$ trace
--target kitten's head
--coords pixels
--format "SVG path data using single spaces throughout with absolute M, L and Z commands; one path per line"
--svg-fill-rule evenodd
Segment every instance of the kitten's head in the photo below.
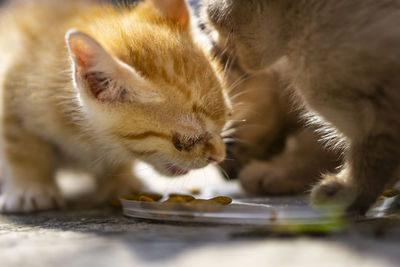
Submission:
M 110 21 L 103 21 L 98 28 L 92 28 L 84 32 L 72 30 L 67 33 L 66 38 L 73 69 L 74 82 L 79 92 L 79 98 L 87 116 L 100 137 L 104 137 L 121 155 L 141 158 L 154 166 L 160 172 L 169 175 L 183 174 L 192 169 L 204 167 L 209 163 L 216 163 L 222 161 L 225 155 L 225 146 L 220 134 L 226 122 L 229 111 L 229 106 L 218 66 L 205 52 L 196 45 L 192 38 L 189 20 L 189 14 L 184 0 L 165 1 L 161 0 L 153 0 L 145 2 L 126 14 L 117 11 L 115 16 L 109 14 Z
M 284 19 L 288 1 L 281 0 L 203 0 L 202 17 L 210 25 L 217 30 L 219 45 L 225 47 L 238 57 L 239 63 L 242 67 L 248 71 L 257 71 L 262 70 L 268 67 L 283 55 L 288 41 L 288 25 Z

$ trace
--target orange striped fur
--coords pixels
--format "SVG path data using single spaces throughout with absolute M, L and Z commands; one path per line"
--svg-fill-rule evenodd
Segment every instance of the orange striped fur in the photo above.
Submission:
M 27 212 L 52 208 L 62 202 L 53 178 L 58 169 L 64 167 L 67 161 L 73 163 L 73 167 L 85 170 L 100 178 L 113 178 L 114 182 L 100 188 L 101 200 L 128 190 L 136 183 L 127 168 L 137 158 L 147 161 L 163 174 L 176 175 L 169 167 L 182 172 L 206 166 L 209 162 L 219 162 L 224 158 L 225 148 L 220 134 L 226 121 L 229 105 L 221 76 L 221 68 L 206 51 L 197 39 L 190 14 L 183 0 L 147 0 L 135 7 L 116 7 L 77 1 L 38 1 L 7 7 L 0 12 L 0 85 L 2 101 L 1 124 L 1 153 L 6 165 L 6 181 L 0 200 L 0 210 L 7 212 Z M 191 149 L 178 150 L 175 136 L 179 136 L 179 144 L 189 143 Z M 206 142 L 192 143 L 202 136 L 209 136 Z

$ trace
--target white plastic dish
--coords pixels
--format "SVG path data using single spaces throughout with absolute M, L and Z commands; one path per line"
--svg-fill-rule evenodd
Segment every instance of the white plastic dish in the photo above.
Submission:
M 263 198 L 241 199 L 235 199 L 231 204 L 223 206 L 216 206 L 200 205 L 194 210 L 184 205 L 177 203 L 147 202 L 135 201 L 120 199 L 123 206 L 123 212 L 126 216 L 143 219 L 147 219 L 159 221 L 169 221 L 199 223 L 236 224 L 265 225 L 283 225 L 300 224 L 304 225 L 323 224 L 326 222 L 331 222 L 333 218 L 338 218 L 340 213 L 331 208 L 329 213 L 323 213 L 315 210 L 309 206 L 306 198 L 296 197 L 290 197 L 286 198 Z M 374 218 L 384 216 L 386 211 L 388 211 L 395 201 L 398 201 L 396 196 L 377 203 L 367 214 L 367 218 Z
M 238 224 L 267 225 L 276 224 L 297 224 L 301 221 L 304 224 L 319 224 L 323 221 L 338 214 L 323 214 L 313 209 L 307 205 L 307 201 L 303 198 L 258 198 L 256 199 L 236 199 L 231 204 L 223 206 L 205 205 L 199 205 L 195 207 L 188 208 L 187 206 L 177 203 L 147 202 L 135 201 L 120 199 L 123 206 L 123 212 L 126 216 L 144 219 L 148 219 L 162 221 L 171 221 L 201 223 Z

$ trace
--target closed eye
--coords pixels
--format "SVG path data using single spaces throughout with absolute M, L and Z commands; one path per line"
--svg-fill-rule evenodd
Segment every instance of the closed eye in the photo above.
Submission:
M 152 131 L 146 131 L 146 132 L 135 134 L 117 134 L 119 137 L 130 140 L 140 140 L 153 137 L 169 140 L 170 140 L 171 137 L 168 135 L 160 132 Z
M 209 140 L 211 135 L 208 133 L 203 134 L 198 136 L 188 136 L 182 135 L 178 133 L 174 133 L 172 138 L 172 142 L 175 148 L 179 151 L 187 151 L 185 152 L 191 151 L 194 147 L 195 145 L 205 143 Z

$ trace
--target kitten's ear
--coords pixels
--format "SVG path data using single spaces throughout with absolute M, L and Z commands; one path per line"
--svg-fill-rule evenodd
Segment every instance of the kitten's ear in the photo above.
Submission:
M 189 24 L 190 17 L 188 8 L 185 2 L 185 0 L 151 0 L 156 8 L 168 19 L 173 21 L 180 25 L 182 28 L 186 28 Z
M 151 102 L 157 100 L 157 96 L 146 89 L 149 87 L 147 81 L 143 78 L 132 68 L 114 58 L 94 39 L 85 33 L 73 30 L 69 30 L 65 36 L 70 56 L 72 60 L 74 75 L 74 80 L 78 88 L 87 95 L 104 102 L 120 102 L 128 98 L 142 102 Z

